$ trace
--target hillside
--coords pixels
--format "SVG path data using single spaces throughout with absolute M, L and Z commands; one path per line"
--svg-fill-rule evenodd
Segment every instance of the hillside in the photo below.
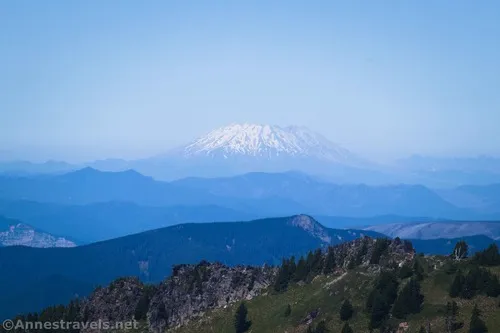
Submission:
M 395 237 L 417 239 L 459 238 L 472 236 L 483 235 L 493 239 L 500 239 L 500 221 L 429 221 L 425 222 L 414 222 L 392 223 L 371 226 L 364 229 L 380 232 L 391 237 Z
M 18 245 L 43 248 L 52 247 L 73 247 L 77 245 L 74 242 L 63 237 L 59 237 L 36 229 L 32 226 L 24 223 L 18 220 L 10 219 L 0 216 L 0 246 L 14 246 Z
M 471 325 L 478 328 L 484 325 L 493 333 L 500 323 L 498 296 L 500 292 L 500 255 L 497 247 L 491 247 L 469 259 L 464 258 L 463 245 L 457 244 L 454 253 L 462 255 L 457 257 L 417 256 L 409 241 L 374 239 L 366 237 L 346 243 L 310 252 L 307 256 L 283 261 L 279 267 L 226 266 L 219 263 L 200 262 L 196 265 L 178 265 L 173 268 L 173 275 L 158 285 L 145 285 L 134 278 L 119 278 L 106 287 L 97 289 L 87 298 L 65 306 L 48 308 L 34 316 L 40 320 L 57 321 L 61 319 L 92 321 L 103 320 L 112 322 L 138 320 L 136 332 L 224 333 L 245 332 L 273 333 L 277 332 L 302 333 L 351 332 L 449 332 L 466 333 Z M 478 307 L 478 316 L 471 322 L 474 305 Z
M 181 263 L 195 263 L 201 260 L 218 261 L 231 266 L 245 264 L 253 265 L 278 264 L 283 257 L 303 254 L 312 249 L 357 239 L 362 234 L 378 237 L 383 235 L 373 232 L 362 232 L 350 229 L 346 230 L 325 228 L 309 216 L 295 216 L 285 218 L 265 219 L 248 222 L 189 224 L 183 224 L 74 248 L 37 249 L 33 248 L 17 247 L 0 248 L 0 293 L 7 302 L 0 304 L 0 319 L 18 312 L 35 310 L 53 303 L 54 299 L 46 290 L 51 290 L 53 277 L 58 277 L 63 282 L 60 287 L 68 291 L 62 296 L 58 296 L 57 301 L 68 300 L 77 295 L 86 295 L 90 289 L 98 285 L 104 285 L 121 276 L 135 276 L 146 282 L 158 282 L 170 275 L 172 266 Z
M 241 221 L 251 220 L 259 217 L 253 214 L 242 213 L 231 209 L 213 205 L 195 206 L 163 206 L 159 207 L 140 205 L 130 202 L 103 202 L 84 205 L 74 205 L 36 202 L 23 200 L 15 201 L 6 201 L 0 200 L 0 215 L 8 216 L 19 220 L 34 227 L 51 233 L 76 239 L 82 244 L 122 237 L 128 235 L 182 223 Z
M 369 267 L 360 267 L 355 269 L 329 276 L 320 275 L 309 284 L 292 286 L 285 292 L 276 294 L 272 291 L 245 302 L 248 312 L 248 319 L 251 323 L 251 332 L 273 333 L 278 332 L 300 333 L 319 332 L 339 333 L 346 322 L 341 320 L 339 315 L 343 302 L 348 299 L 353 307 L 353 317 L 347 321 L 353 333 L 368 333 L 372 315 L 366 308 L 366 302 L 380 277 Z M 490 332 L 495 332 L 500 322 L 499 299 L 485 295 L 477 295 L 469 299 L 449 297 L 449 286 L 453 283 L 454 274 L 447 273 L 444 267 L 446 259 L 429 257 L 419 259 L 427 266 L 424 280 L 419 282 L 423 301 L 418 313 L 405 315 L 400 318 L 393 317 L 385 322 L 384 332 L 404 332 L 413 333 L 426 332 L 426 328 L 430 327 L 430 332 L 446 332 L 452 319 L 456 326 L 452 332 L 466 333 L 470 327 L 471 314 L 475 305 L 479 307 L 482 319 Z M 234 333 L 234 320 L 237 304 L 226 308 L 214 310 L 201 319 L 189 323 L 180 329 L 170 331 L 172 332 L 187 333 Z M 455 317 L 447 313 L 447 304 L 454 301 L 458 304 L 458 313 Z M 409 278 L 397 279 L 399 294 L 404 286 L 410 282 Z M 497 277 L 500 276 L 499 266 L 491 269 Z M 434 270 L 429 267 L 436 263 L 439 267 Z M 390 312 L 394 313 L 394 304 Z M 286 309 L 290 304 L 290 310 Z M 377 328 L 374 332 L 380 332 Z M 325 330 L 319 329 L 324 326 Z

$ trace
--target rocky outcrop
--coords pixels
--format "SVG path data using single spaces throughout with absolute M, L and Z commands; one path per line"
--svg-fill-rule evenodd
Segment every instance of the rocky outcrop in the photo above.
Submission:
M 23 223 L 15 223 L 4 227 L 4 231 L 0 229 L 0 246 L 14 246 L 18 245 L 43 248 L 54 247 L 76 247 L 75 243 L 62 237 L 57 237 L 53 235 L 39 231 L 30 226 Z
M 202 261 L 199 265 L 181 265 L 174 267 L 172 277 L 161 283 L 151 301 L 148 316 L 150 330 L 159 332 L 166 327 L 174 327 L 184 324 L 191 319 L 201 316 L 209 309 L 220 308 L 232 303 L 251 298 L 259 294 L 272 283 L 277 268 L 244 266 L 228 267 L 219 263 L 211 264 Z
M 93 322 L 100 320 L 110 322 L 129 321 L 134 319 L 136 309 L 145 291 L 145 285 L 133 276 L 129 278 L 121 278 L 114 281 L 107 288 L 97 288 L 89 298 L 83 302 L 81 309 L 81 316 L 84 321 Z
M 330 236 L 324 227 L 311 217 L 307 215 L 298 215 L 293 217 L 289 220 L 288 224 L 302 229 L 307 232 L 312 236 L 319 239 L 323 242 L 328 244 L 331 243 L 331 238 Z
M 368 237 L 363 237 L 350 242 L 342 243 L 329 249 L 334 251 L 337 266 L 346 269 L 353 266 L 375 264 L 383 266 L 398 266 L 407 261 L 411 261 L 415 254 L 412 244 L 408 241 L 397 238 L 393 240 L 389 239 L 375 239 Z M 381 253 L 376 255 L 377 250 Z M 376 262 L 372 261 L 377 258 Z
M 144 284 L 137 278 L 120 278 L 105 288 L 99 288 L 87 299 L 80 304 L 80 317 L 85 321 L 127 322 L 135 319 L 139 321 L 152 332 L 163 332 L 167 329 L 181 326 L 192 320 L 203 316 L 210 310 L 225 307 L 230 304 L 250 299 L 265 292 L 272 284 L 275 288 L 284 268 L 264 266 L 260 267 L 248 266 L 229 267 L 220 263 L 211 263 L 203 261 L 196 265 L 175 265 L 171 276 L 158 285 L 154 286 Z M 348 269 L 360 266 L 368 266 L 367 270 L 375 274 L 385 267 L 397 267 L 414 258 L 414 252 L 411 243 L 397 238 L 393 240 L 363 237 L 356 240 L 320 250 L 308 255 L 306 267 L 310 269 L 301 279 L 299 283 L 306 283 L 319 274 L 335 274 L 340 276 L 329 283 L 334 283 L 344 277 Z M 305 227 L 311 226 L 306 219 L 294 220 Z M 311 318 L 318 313 L 311 313 Z

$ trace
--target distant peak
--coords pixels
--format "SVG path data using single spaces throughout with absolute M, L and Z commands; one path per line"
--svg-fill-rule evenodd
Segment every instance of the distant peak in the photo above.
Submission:
M 91 167 L 84 167 L 84 168 L 74 171 L 69 172 L 66 174 L 96 174 L 102 172 L 98 170 Z
M 184 157 L 202 156 L 228 158 L 235 156 L 249 156 L 269 159 L 281 157 L 300 157 L 313 158 L 348 164 L 357 164 L 360 160 L 347 150 L 333 143 L 321 135 L 303 126 L 289 126 L 283 127 L 275 125 L 243 123 L 243 124 L 233 123 L 227 126 L 216 129 L 190 143 L 181 150 Z
M 319 239 L 325 243 L 331 243 L 331 238 L 328 233 L 326 229 L 318 222 L 310 216 L 301 214 L 302 215 L 297 215 L 290 218 L 288 224 L 295 227 L 301 228 L 312 236 Z
M 152 177 L 147 177 L 133 169 L 129 169 L 127 170 L 114 172 L 110 171 L 103 171 L 90 167 L 86 167 L 81 169 L 67 173 L 62 176 L 68 176 L 72 177 L 79 176 L 95 176 L 99 175 L 106 176 L 123 176 L 141 178 L 150 178 Z

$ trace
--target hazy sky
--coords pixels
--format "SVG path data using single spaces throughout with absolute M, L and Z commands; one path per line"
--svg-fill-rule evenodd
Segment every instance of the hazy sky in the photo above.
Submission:
M 250 122 L 283 125 L 304 125 L 357 153 L 373 159 L 391 158 L 413 154 L 450 155 L 500 154 L 500 3 L 495 1 L 153 1 L 17 1 L 0 1 L 0 155 L 26 159 L 61 158 L 76 160 L 109 157 L 135 157 L 160 153 L 215 128 L 234 122 Z

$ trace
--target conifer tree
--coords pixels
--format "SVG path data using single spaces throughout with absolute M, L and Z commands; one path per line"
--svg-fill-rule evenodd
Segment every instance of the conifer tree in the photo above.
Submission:
M 478 252 L 475 255 L 473 261 L 480 265 L 489 266 L 493 266 L 500 265 L 500 255 L 498 247 L 495 243 L 493 243 L 486 249 L 484 251 Z
M 315 330 L 314 329 L 314 333 L 328 333 L 329 331 L 326 326 L 326 322 L 323 320 L 319 322 Z
M 462 240 L 462 241 L 457 242 L 453 251 L 451 255 L 455 260 L 459 260 L 467 258 L 468 252 L 468 246 L 466 242 Z
M 379 264 L 380 259 L 383 253 L 387 250 L 390 243 L 391 242 L 387 239 L 383 238 L 378 238 L 380 239 L 377 239 L 374 245 L 374 249 L 372 253 L 372 255 L 370 259 L 370 264 Z
M 306 280 L 308 274 L 308 270 L 306 261 L 303 256 L 299 259 L 299 260 L 296 267 L 295 273 L 293 277 L 293 279 L 295 282 L 304 281 Z
M 165 305 L 164 303 L 161 303 L 158 308 L 157 317 L 159 321 L 160 325 L 160 330 L 161 328 L 165 329 L 167 327 L 168 321 L 168 316 Z
M 288 261 L 288 270 L 289 280 L 291 280 L 295 274 L 296 270 L 296 260 L 294 256 L 292 256 Z
M 480 312 L 476 304 L 473 309 L 470 322 L 469 333 L 486 333 L 489 331 L 488 330 L 484 322 L 480 317 Z
M 285 291 L 288 287 L 289 282 L 291 278 L 290 269 L 290 263 L 287 259 L 283 259 L 282 264 L 279 269 L 274 285 L 274 287 L 275 291 L 280 292 L 281 292 Z
M 421 294 L 421 290 L 419 282 L 413 277 L 403 288 L 399 294 L 394 304 L 393 311 L 394 316 L 401 319 L 406 317 L 409 314 L 416 313 L 420 313 L 421 305 L 423 301 L 423 295 Z
M 284 312 L 284 316 L 286 317 L 290 316 L 291 312 L 291 308 L 290 304 L 288 304 Z
M 461 272 L 462 271 L 458 270 L 450 287 L 449 294 L 451 298 L 459 297 L 462 293 L 462 287 L 464 283 L 464 277 Z
M 446 313 L 445 322 L 447 333 L 451 333 L 455 332 L 464 325 L 461 323 L 457 322 L 458 310 L 458 304 L 454 301 L 447 303 L 447 309 Z
M 361 247 L 359 250 L 356 254 L 356 257 L 348 264 L 351 266 L 353 266 L 349 268 L 353 268 L 359 266 L 363 263 L 363 259 L 366 255 L 368 251 L 368 248 L 366 239 L 364 239 L 363 238 Z
M 413 274 L 413 270 L 412 266 L 407 263 L 404 263 L 399 270 L 399 278 L 401 279 L 405 279 L 411 277 Z
M 325 261 L 324 270 L 324 274 L 328 274 L 332 273 L 336 265 L 335 258 L 334 250 L 333 247 L 329 247 L 328 250 Z
M 313 276 L 315 276 L 321 273 L 323 268 L 323 255 L 321 249 L 317 249 L 314 253 L 313 256 L 313 260 L 311 266 L 311 272 Z
M 420 261 L 420 258 L 415 258 L 413 266 L 413 271 L 415 276 L 419 281 L 423 280 L 425 271 Z
M 371 308 L 371 312 L 369 326 L 370 330 L 381 327 L 387 318 L 390 309 L 390 305 L 388 304 L 386 300 L 381 294 L 377 293 L 373 298 L 373 302 Z
M 342 321 L 346 321 L 352 318 L 354 312 L 353 307 L 349 300 L 346 299 L 342 304 L 342 305 L 339 312 L 340 318 Z
M 251 322 L 247 318 L 248 311 L 246 305 L 242 302 L 237 309 L 234 320 L 235 333 L 243 333 L 248 331 L 251 326 Z

